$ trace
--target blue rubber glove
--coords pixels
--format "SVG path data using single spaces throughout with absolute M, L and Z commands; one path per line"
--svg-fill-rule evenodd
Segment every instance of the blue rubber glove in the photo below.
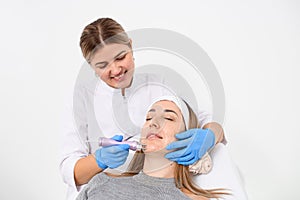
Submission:
M 100 148 L 96 150 L 95 155 L 96 161 L 99 167 L 103 169 L 103 170 L 109 167 L 110 169 L 116 168 L 124 164 L 128 156 L 130 146 L 127 144 L 123 144 L 119 145 L 114 145 Z M 119 142 L 121 142 L 123 140 L 123 136 L 119 135 L 115 135 L 115 136 L 111 138 Z
M 197 161 L 200 160 L 205 153 L 214 146 L 215 140 L 215 136 L 213 132 L 209 129 L 191 129 L 184 132 L 175 135 L 175 137 L 179 140 L 169 144 L 166 148 L 168 150 L 176 150 L 165 155 L 166 158 L 176 162 L 179 164 L 184 165 L 189 165 L 193 164 Z

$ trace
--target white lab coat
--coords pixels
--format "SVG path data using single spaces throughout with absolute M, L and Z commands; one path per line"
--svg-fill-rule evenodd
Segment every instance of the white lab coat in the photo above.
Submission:
M 60 164 L 60 171 L 64 181 L 68 185 L 67 200 L 75 199 L 78 193 L 84 186 L 76 187 L 74 179 L 74 167 L 76 162 L 81 158 L 95 152 L 98 148 L 97 140 L 100 136 L 111 137 L 117 134 L 121 134 L 125 137 L 134 134 L 134 139 L 138 140 L 141 128 L 145 120 L 147 110 L 154 99 L 163 95 L 167 95 L 173 93 L 160 86 L 164 79 L 156 76 L 143 74 L 135 76 L 131 87 L 125 90 L 125 96 L 122 96 L 120 89 L 115 89 L 110 87 L 98 78 L 92 76 L 90 80 L 77 80 L 73 95 L 64 115 L 63 126 L 63 135 L 62 152 Z M 201 111 L 199 115 L 200 124 L 204 125 L 211 121 L 211 115 L 207 112 Z M 122 171 L 126 169 L 126 164 L 116 170 Z M 134 152 L 130 151 L 130 155 L 126 163 L 128 163 Z M 128 108 L 129 119 L 125 116 Z

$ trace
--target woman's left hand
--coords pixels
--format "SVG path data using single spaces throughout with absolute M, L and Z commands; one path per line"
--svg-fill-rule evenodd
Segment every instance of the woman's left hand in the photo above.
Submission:
M 180 133 L 175 136 L 178 140 L 178 141 L 173 142 L 166 147 L 167 150 L 176 150 L 165 155 L 166 158 L 176 162 L 179 164 L 184 165 L 190 165 L 201 159 L 204 154 L 214 146 L 215 142 L 215 136 L 213 132 L 209 129 L 191 129 L 184 132 Z

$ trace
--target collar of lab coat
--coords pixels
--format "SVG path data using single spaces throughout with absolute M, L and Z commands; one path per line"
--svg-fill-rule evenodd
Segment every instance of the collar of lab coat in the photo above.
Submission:
M 118 88 L 114 88 L 110 86 L 99 78 L 98 77 L 97 86 L 95 87 L 99 87 L 101 88 L 100 92 L 104 90 L 105 91 L 112 94 L 121 93 L 122 90 Z M 135 84 L 135 80 L 136 80 L 134 76 L 133 75 L 133 80 L 131 85 L 130 87 L 126 88 L 125 91 L 125 97 L 127 93 L 131 91 L 131 87 L 133 85 Z

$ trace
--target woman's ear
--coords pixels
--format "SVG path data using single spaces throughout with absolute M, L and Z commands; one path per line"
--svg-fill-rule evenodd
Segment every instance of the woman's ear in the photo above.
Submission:
M 132 54 L 133 56 L 132 45 L 132 41 L 133 40 L 129 39 L 130 48 L 131 48 Z M 134 56 L 133 59 L 134 60 L 135 60 Z

